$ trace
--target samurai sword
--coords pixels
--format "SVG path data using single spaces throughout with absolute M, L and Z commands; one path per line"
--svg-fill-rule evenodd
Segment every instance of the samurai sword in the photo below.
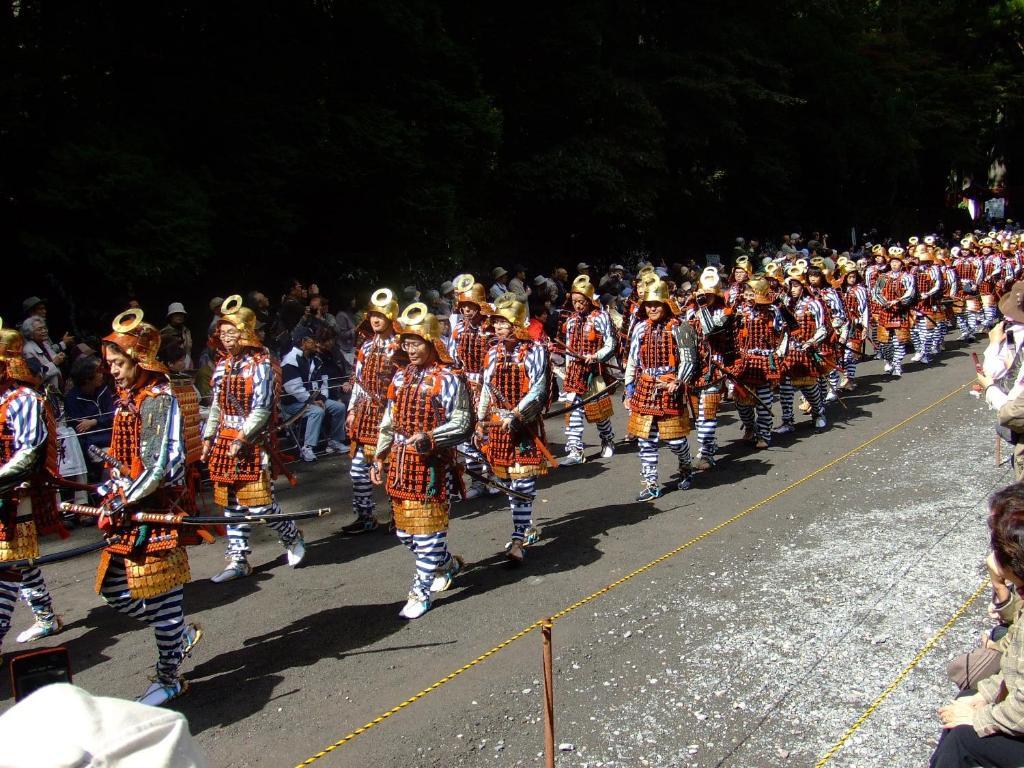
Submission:
M 120 537 L 114 537 L 109 540 L 103 540 L 80 546 L 32 558 L 7 561 L 0 563 L 0 575 L 6 571 L 61 562 L 98 551 L 119 542 Z
M 101 449 L 95 445 L 89 445 L 87 449 L 90 454 L 95 458 L 113 468 L 123 475 L 129 474 L 129 467 L 117 459 L 108 452 Z
M 473 479 L 482 483 L 488 486 L 499 490 L 514 498 L 524 501 L 532 502 L 536 496 L 518 491 L 480 472 L 464 467 L 464 471 Z M 465 457 L 471 459 L 476 459 L 458 448 L 455 452 Z
M 331 513 L 330 506 L 315 509 L 289 513 L 251 514 L 227 517 L 222 515 L 208 516 L 194 516 L 177 513 L 158 513 L 142 512 L 128 513 L 128 521 L 139 524 L 165 526 L 178 526 L 185 525 L 202 526 L 244 523 L 263 524 L 290 520 L 318 518 Z M 109 513 L 108 510 L 98 507 L 64 502 L 60 505 L 61 511 L 96 517 Z
M 744 393 L 752 398 L 759 405 L 766 410 L 771 410 L 771 406 L 765 403 L 756 393 L 756 392 L 741 382 L 730 372 L 713 358 L 709 358 L 709 362 L 711 366 L 719 371 L 735 385 L 741 393 Z
M 543 415 L 544 419 L 556 417 L 577 409 L 587 404 L 611 393 L 623 382 L 623 379 L 615 379 L 611 384 L 607 385 L 605 389 L 593 393 L 575 403 L 570 404 L 563 408 L 548 412 Z

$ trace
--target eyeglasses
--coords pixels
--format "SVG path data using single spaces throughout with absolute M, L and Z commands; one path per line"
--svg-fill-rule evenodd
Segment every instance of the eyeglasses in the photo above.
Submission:
M 400 345 L 402 349 L 408 351 L 413 349 L 417 349 L 426 346 L 426 342 L 417 340 L 403 340 Z
M 220 338 L 225 339 L 239 338 L 241 334 L 236 329 L 231 331 L 220 331 Z

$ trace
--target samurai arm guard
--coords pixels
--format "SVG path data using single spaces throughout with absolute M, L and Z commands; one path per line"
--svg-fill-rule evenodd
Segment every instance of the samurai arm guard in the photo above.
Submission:
M 695 362 L 697 358 L 694 331 L 688 323 L 681 323 L 674 329 L 673 336 L 678 349 L 679 363 L 677 370 L 677 379 L 682 382 L 686 382 L 692 379 L 695 367 Z
M 392 415 L 393 402 L 388 401 L 381 422 L 379 426 L 377 443 L 374 450 L 374 455 L 381 458 L 387 455 L 393 445 L 394 439 L 394 429 Z
M 629 351 L 627 357 L 627 361 L 624 373 L 624 384 L 627 388 L 636 381 L 637 374 L 639 353 L 640 335 L 636 330 L 643 324 L 641 323 L 634 325 L 630 340 Z
M 180 418 L 176 402 L 170 393 L 163 393 L 157 396 L 148 398 L 143 402 L 140 410 L 142 422 L 139 451 L 143 469 L 142 473 L 134 481 L 126 494 L 126 501 L 130 503 L 135 502 L 151 494 L 160 487 L 168 466 L 170 451 L 169 441 L 172 435 L 172 426 L 175 420 Z
M 601 313 L 596 324 L 598 324 L 603 337 L 603 342 L 601 347 L 594 353 L 597 360 L 603 361 L 609 358 L 613 354 L 617 347 L 617 342 L 616 335 L 611 320 L 606 313 Z
M 220 389 L 222 385 L 223 377 L 224 362 L 219 362 L 212 377 L 212 383 L 211 402 L 207 419 L 204 426 L 202 437 L 204 441 L 213 439 L 216 435 L 217 430 L 220 424 L 222 414 L 219 401 L 220 399 Z
M 9 461 L 0 468 L 0 493 L 6 493 L 30 478 L 39 461 L 41 452 L 45 452 L 46 444 L 45 439 L 38 446 L 22 448 L 16 451 Z
M 525 361 L 531 380 L 530 386 L 527 392 L 516 406 L 520 419 L 525 422 L 531 421 L 542 413 L 544 406 L 543 402 L 547 394 L 548 388 L 548 379 L 547 372 L 548 360 L 547 351 L 536 344 L 529 352 Z
M 273 373 L 269 360 L 262 360 L 254 371 L 251 409 L 240 430 L 245 441 L 252 442 L 266 427 L 270 421 L 273 396 Z
M 465 441 L 471 434 L 471 420 L 472 405 L 469 391 L 460 378 L 453 376 L 456 384 L 455 391 L 452 396 L 451 408 L 448 420 L 434 429 L 430 434 L 434 448 L 446 448 L 455 446 Z

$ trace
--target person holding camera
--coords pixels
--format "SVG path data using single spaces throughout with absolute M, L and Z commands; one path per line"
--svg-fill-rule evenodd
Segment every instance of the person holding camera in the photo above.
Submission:
M 1013 464 L 1017 481 L 1024 479 L 1024 384 L 1021 368 L 1024 362 L 1024 282 L 1019 282 L 999 301 L 999 308 L 1005 319 L 994 326 L 989 332 L 989 344 L 984 353 L 984 361 L 978 370 L 978 381 L 987 404 L 997 411 L 997 433 L 1005 440 L 1014 445 Z

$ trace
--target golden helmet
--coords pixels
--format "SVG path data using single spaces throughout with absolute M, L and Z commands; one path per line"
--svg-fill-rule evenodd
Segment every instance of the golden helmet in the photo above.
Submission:
M 908 246 L 911 247 L 917 246 L 919 243 L 919 237 L 915 236 L 908 237 Z
M 906 251 L 901 247 L 897 246 L 893 246 L 888 249 L 888 256 L 891 258 L 897 258 L 903 260 L 904 255 Z
M 37 376 L 32 373 L 23 354 L 24 339 L 18 329 L 4 328 L 0 319 L 0 379 L 7 378 L 37 386 L 40 382 Z
M 935 236 L 929 235 L 924 238 L 924 243 L 929 246 L 935 246 Z
M 777 282 L 781 282 L 784 278 L 783 269 L 779 263 L 772 261 L 765 268 L 765 276 Z
M 872 255 L 882 255 L 882 256 L 886 255 L 886 250 L 884 246 L 880 244 L 877 244 L 873 246 L 871 251 Z
M 835 263 L 837 268 L 841 267 L 844 264 L 853 263 L 851 259 L 846 255 L 844 254 L 839 256 Z
M 376 313 L 381 315 L 393 323 L 398 317 L 399 313 L 399 305 L 392 291 L 387 288 L 382 288 L 375 291 L 370 298 L 370 304 L 367 308 L 366 313 Z
M 755 303 L 764 305 L 772 303 L 772 293 L 771 288 L 767 280 L 762 277 L 753 277 L 745 284 L 745 289 L 751 292 Z
M 398 320 L 402 336 L 415 336 L 433 345 L 441 362 L 448 364 L 453 362 L 445 345 L 439 320 L 429 312 L 427 305 L 422 302 L 414 302 L 405 308 Z
M 827 267 L 827 264 L 824 258 L 819 256 L 814 256 L 816 257 L 811 258 L 809 264 L 811 266 L 819 269 L 825 271 Z
M 788 285 L 791 281 L 796 281 L 803 285 L 807 285 L 807 277 L 806 270 L 802 269 L 799 265 L 794 265 L 786 268 L 786 277 L 785 281 Z
M 526 305 L 517 299 L 516 294 L 508 292 L 498 298 L 494 305 L 493 312 L 493 317 L 501 317 L 508 321 L 516 331 L 524 331 L 527 327 L 529 320 Z
M 750 275 L 753 274 L 753 269 L 749 257 L 746 255 L 741 255 L 735 260 L 733 269 L 742 269 Z
M 801 270 L 806 271 L 809 267 L 809 261 L 805 258 L 796 259 L 795 266 L 799 267 Z
M 589 276 L 585 275 L 579 275 L 574 279 L 571 287 L 570 294 L 579 294 L 585 297 L 593 303 L 595 300 L 595 290 L 593 285 L 590 280 Z M 641 281 L 641 291 L 643 283 Z
M 487 294 L 485 286 L 475 280 L 472 274 L 459 274 L 453 281 L 453 285 L 456 296 L 456 304 L 468 303 L 480 305 L 486 302 Z
M 925 244 L 921 244 L 916 247 L 913 256 L 918 260 L 923 262 L 932 261 L 934 258 L 934 254 Z
M 845 279 L 847 275 L 859 272 L 856 263 L 848 260 L 837 266 L 841 278 Z
M 979 240 L 979 245 L 983 247 L 991 247 L 995 244 L 993 238 L 989 237 L 984 237 Z
M 637 273 L 638 278 L 642 277 L 648 274 L 656 274 L 654 266 L 648 264 L 640 268 Z
M 995 239 L 998 234 L 995 230 L 991 230 L 987 233 L 987 237 L 991 239 Z
M 666 281 L 658 280 L 653 282 L 647 283 L 644 287 L 640 297 L 641 303 L 661 303 L 667 305 L 671 311 L 669 303 L 671 293 L 669 285 Z
M 238 295 L 233 295 L 224 300 L 220 309 L 221 316 L 217 323 L 218 329 L 221 324 L 229 324 L 238 330 L 240 334 L 240 344 L 244 347 L 263 347 L 256 330 L 257 317 L 252 310 L 242 305 L 242 297 Z
M 696 295 L 721 295 L 722 291 L 722 283 L 721 278 L 717 270 L 710 265 L 703 270 L 698 280 L 698 286 L 696 290 Z
M 167 367 L 156 357 L 162 341 L 158 328 L 143 321 L 143 311 L 138 308 L 132 308 L 116 316 L 112 324 L 112 333 L 103 338 L 103 343 L 113 345 L 135 362 L 140 367 L 150 372 L 165 374 L 169 372 Z
M 968 237 L 964 237 L 960 242 L 962 249 L 970 249 L 973 244 L 973 240 Z

